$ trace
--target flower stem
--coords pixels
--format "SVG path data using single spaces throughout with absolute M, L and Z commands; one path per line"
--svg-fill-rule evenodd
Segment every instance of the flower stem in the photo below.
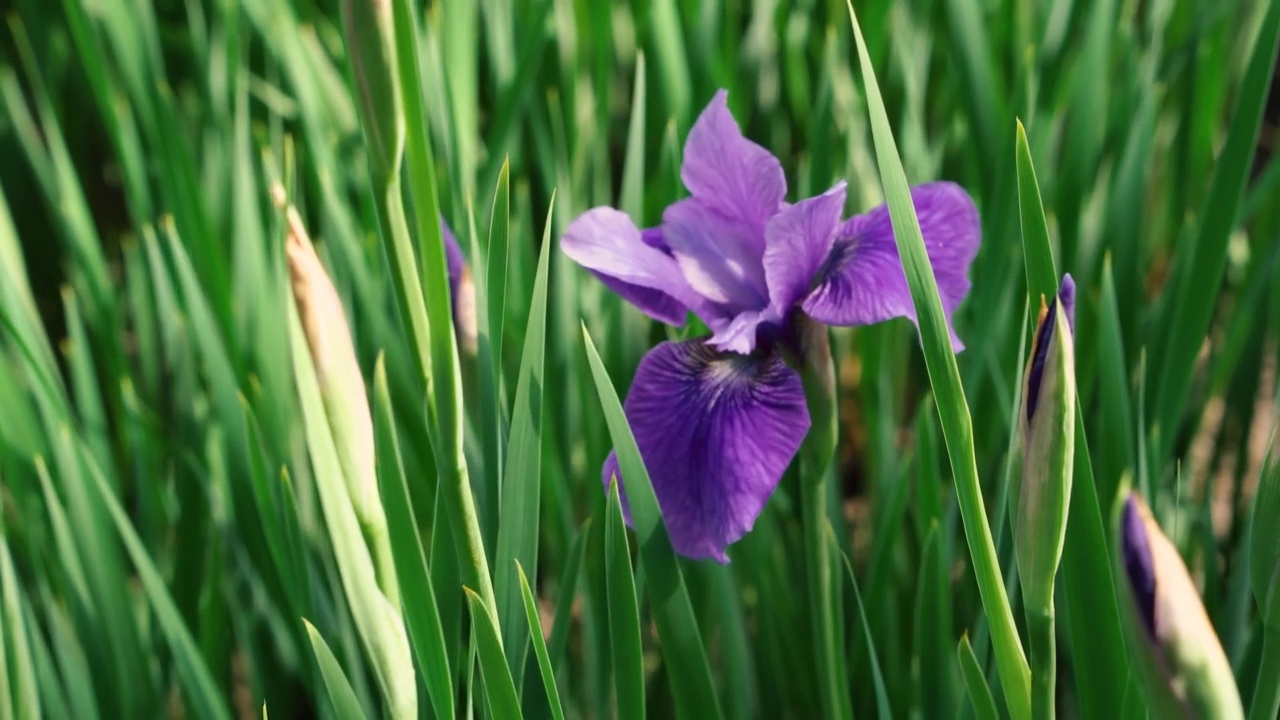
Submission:
M 811 426 L 800 451 L 801 504 L 814 645 L 817 654 L 823 716 L 829 718 L 852 718 L 852 708 L 844 677 L 844 661 L 840 640 L 845 636 L 839 624 L 838 571 L 831 540 L 827 532 L 829 487 L 825 479 L 835 450 L 838 426 L 838 415 L 835 402 L 835 373 L 830 351 L 828 328 L 801 316 L 797 318 L 797 356 L 792 360 L 799 366 L 811 419 Z
M 1250 707 L 1249 718 L 1255 720 L 1276 718 L 1280 712 L 1280 630 L 1264 627 L 1262 655 L 1257 678 L 1256 686 Z
M 848 717 L 841 708 L 848 703 L 840 671 L 841 666 L 837 639 L 843 636 L 836 626 L 834 595 L 834 562 L 825 526 L 827 519 L 827 488 L 820 475 L 812 477 L 807 474 L 808 463 L 802 461 L 801 486 L 802 521 L 806 551 L 806 566 L 809 589 L 812 637 L 817 657 L 823 716 L 829 718 Z
M 1051 598 L 1047 606 L 1036 609 L 1027 608 L 1027 622 L 1031 677 L 1031 689 L 1032 717 L 1038 720 L 1052 720 L 1055 715 L 1056 660 L 1055 616 Z

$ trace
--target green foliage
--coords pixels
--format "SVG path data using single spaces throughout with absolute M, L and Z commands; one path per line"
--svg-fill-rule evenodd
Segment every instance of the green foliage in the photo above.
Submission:
M 858 1 L 856 33 L 845 2 L 628 2 L 333 0 L 162 2 L 16 0 L 0 31 L 0 501 L 0 718 L 61 717 L 353 717 L 605 717 L 1028 716 L 1025 609 L 1010 525 L 1020 464 L 1018 412 L 1032 314 L 1068 271 L 1077 280 L 1074 472 L 1056 591 L 1059 717 L 1144 717 L 1111 568 L 1109 525 L 1121 487 L 1137 488 L 1186 563 L 1252 717 L 1273 717 L 1280 704 L 1280 634 L 1275 619 L 1275 445 L 1280 334 L 1280 158 L 1271 147 L 1280 2 Z M 696 334 L 654 324 L 558 251 L 564 227 L 588 207 L 618 206 L 647 228 L 681 195 L 680 148 L 699 110 L 721 86 L 746 134 L 780 158 L 793 202 L 846 178 L 851 215 L 888 200 L 919 321 L 829 331 L 833 386 L 816 436 L 724 567 L 676 557 L 621 405 L 639 358 L 658 341 Z M 335 437 L 351 418 L 331 418 L 290 295 L 285 222 L 269 191 L 280 185 L 299 211 L 343 306 L 371 417 L 390 564 L 369 543 L 352 506 Z M 968 349 L 953 355 L 906 188 L 940 178 L 964 185 L 980 209 L 984 241 L 955 324 Z M 457 233 L 475 286 L 476 348 L 457 341 L 438 215 Z M 630 524 L 599 475 L 609 449 L 617 448 Z

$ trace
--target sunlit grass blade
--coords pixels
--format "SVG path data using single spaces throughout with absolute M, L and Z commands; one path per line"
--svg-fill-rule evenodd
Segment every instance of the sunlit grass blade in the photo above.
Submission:
M 521 621 L 522 604 L 516 570 L 517 561 L 536 575 L 538 553 L 545 375 L 546 318 L 552 225 L 553 192 L 543 235 L 531 309 L 528 319 L 507 447 L 507 466 L 502 485 L 497 557 L 495 569 L 495 590 L 500 602 L 499 613 L 505 649 L 515 682 L 520 688 L 525 661 L 528 635 L 527 625 Z
M 583 333 L 590 369 L 615 448 L 640 553 L 640 566 L 646 577 L 647 588 L 669 679 L 678 710 L 691 717 L 712 718 L 721 716 L 704 647 L 682 572 L 671 545 L 649 477 L 612 382 L 584 324 Z
M 1016 157 L 1019 203 L 1019 214 L 1024 242 L 1024 260 L 1028 293 L 1032 300 L 1032 310 L 1039 310 L 1038 297 L 1053 298 L 1057 291 L 1058 278 L 1055 270 L 1047 223 L 1027 137 L 1021 121 L 1016 122 Z
M 614 686 L 618 716 L 624 720 L 636 720 L 645 717 L 645 695 L 639 611 L 628 543 L 626 534 L 618 488 L 618 480 L 615 476 L 610 481 L 605 534 L 605 571 L 608 590 L 608 606 L 610 630 L 610 641 L 615 677 Z
M 388 528 L 403 601 L 403 610 L 417 664 L 437 717 L 454 718 L 454 685 L 436 601 L 436 596 L 427 567 L 408 483 L 401 457 L 387 378 L 384 358 L 380 356 L 376 365 L 373 382 L 379 482 L 387 513 Z
M 493 613 L 482 607 L 483 599 L 469 588 L 465 588 L 475 641 L 474 648 L 478 659 L 489 708 L 495 718 L 522 718 L 519 699 L 508 668 L 497 630 L 492 621 Z
M 354 691 L 341 666 L 326 642 L 313 625 L 304 619 L 304 624 L 329 697 L 337 717 L 355 720 L 363 720 L 366 716 Z
M 31 650 L 28 639 L 28 627 L 10 549 L 2 526 L 0 526 L 0 617 L 2 621 L 0 633 L 0 709 L 12 714 L 8 716 L 20 720 L 35 720 L 41 717 L 41 707 Z
M 1223 146 L 1216 160 L 1208 192 L 1199 216 L 1191 254 L 1178 258 L 1165 310 L 1159 325 L 1167 333 L 1162 346 L 1162 362 L 1158 373 L 1151 430 L 1157 444 L 1155 458 L 1166 458 L 1178 431 L 1191 390 L 1196 358 L 1210 328 L 1216 304 L 1205 299 L 1215 296 L 1221 285 L 1227 261 L 1229 239 L 1235 227 L 1245 186 L 1249 178 L 1266 100 L 1280 45 L 1280 3 L 1272 0 L 1253 47 Z
M 937 287 L 924 246 L 923 239 L 874 72 L 851 3 L 847 2 L 867 95 L 877 159 L 897 243 L 915 308 L 926 362 L 939 411 L 980 594 L 987 613 L 1010 714 L 1015 718 L 1029 717 L 1029 671 L 1004 588 L 982 497 L 973 442 L 973 429 Z
M 555 673 L 548 650 L 539 618 L 537 605 L 523 568 L 517 562 L 517 567 L 525 615 L 550 708 L 554 720 L 564 720 L 564 713 L 555 678 Z
M 972 648 L 967 633 L 961 639 L 957 648 L 958 660 L 975 716 L 980 720 L 997 720 L 998 714 L 994 698 Z

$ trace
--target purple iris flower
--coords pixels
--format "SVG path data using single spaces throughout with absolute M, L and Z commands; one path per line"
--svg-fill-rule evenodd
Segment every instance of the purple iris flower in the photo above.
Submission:
M 681 177 L 691 196 L 666 207 L 660 226 L 641 230 L 626 214 L 607 206 L 590 209 L 571 223 L 560 243 L 563 251 L 626 300 L 657 321 L 680 327 L 691 310 L 713 332 L 710 337 L 682 342 L 663 342 L 647 353 L 638 366 L 624 408 L 650 476 L 673 547 L 682 555 L 727 562 L 726 548 L 751 528 L 806 435 L 811 422 L 800 377 L 783 357 L 799 313 L 827 325 L 865 325 L 897 317 L 915 317 L 886 205 L 842 222 L 847 187 L 843 181 L 821 195 L 788 204 L 783 166 L 769 151 L 745 138 L 726 105 L 727 93 L 721 89 L 693 125 L 685 145 Z M 970 197 L 958 185 L 938 182 L 914 187 L 912 195 L 948 321 L 971 287 L 967 273 L 980 241 L 979 218 Z M 601 471 L 604 484 L 619 471 L 613 452 Z M 952 330 L 953 348 L 964 347 Z

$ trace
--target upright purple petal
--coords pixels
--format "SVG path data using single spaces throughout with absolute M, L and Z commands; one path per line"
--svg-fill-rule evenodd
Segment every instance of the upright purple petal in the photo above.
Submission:
M 615 292 L 654 319 L 673 325 L 683 325 L 687 309 L 703 302 L 683 278 L 676 260 L 653 243 L 661 241 L 660 237 L 644 236 L 626 214 L 611 208 L 599 207 L 586 212 L 570 224 L 561 240 L 561 249 L 572 259 L 593 273 Z
M 681 178 L 693 196 L 709 205 L 728 218 L 744 221 L 761 228 L 780 207 L 786 193 L 786 183 L 781 164 L 769 151 L 745 138 L 727 106 L 727 91 L 719 90 L 692 127 L 685 143 Z
M 779 358 L 719 353 L 700 341 L 659 344 L 642 359 L 623 407 L 650 476 L 673 547 L 682 555 L 727 562 L 726 548 L 745 534 L 753 525 L 806 434 L 810 422 L 800 377 Z M 612 454 L 602 470 L 605 486 L 618 467 Z
M 764 226 L 756 227 L 742 220 L 724 215 L 699 198 L 689 198 L 670 205 L 664 212 L 662 230 L 663 236 L 688 284 L 700 295 L 715 304 L 724 306 L 731 315 L 742 309 L 759 309 L 768 303 L 768 291 L 762 261 L 764 250 Z
M 764 268 L 773 307 L 784 313 L 807 295 L 820 268 L 830 254 L 846 198 L 846 183 L 842 181 L 824 194 L 803 200 L 782 210 L 769 221 L 766 231 L 766 249 L 764 257 Z
M 868 213 L 852 218 L 839 230 L 831 253 L 823 267 L 819 283 L 803 302 L 803 310 L 813 318 L 829 325 L 866 325 L 897 317 L 916 318 L 893 232 L 887 206 L 882 205 Z M 980 225 L 976 208 L 966 192 L 954 183 L 938 182 L 913 187 L 911 194 L 948 321 L 969 290 L 968 270 L 980 244 Z M 951 335 L 954 348 L 959 351 L 964 346 L 952 328 Z

